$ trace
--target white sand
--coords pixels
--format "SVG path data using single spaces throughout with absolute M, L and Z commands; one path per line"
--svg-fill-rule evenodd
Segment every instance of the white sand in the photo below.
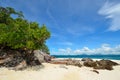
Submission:
M 37 70 L 39 71 L 31 70 L 17 71 L 9 70 L 5 68 L 0 68 L 0 80 L 120 80 L 120 66 L 116 66 L 115 65 L 114 70 L 110 71 L 106 70 L 99 70 L 98 69 L 99 73 L 98 75 L 97 73 L 90 71 L 93 70 L 92 68 L 84 67 L 81 68 L 73 66 L 67 66 L 59 65 L 44 63 L 43 65 L 46 67 L 42 69 Z M 120 61 L 116 61 L 119 63 L 120 63 Z

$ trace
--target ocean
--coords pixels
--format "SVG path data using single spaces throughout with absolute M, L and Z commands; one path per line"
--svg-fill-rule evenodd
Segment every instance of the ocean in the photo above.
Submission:
M 107 59 L 116 60 L 120 60 L 120 55 L 51 55 L 57 58 L 86 58 L 99 59 Z

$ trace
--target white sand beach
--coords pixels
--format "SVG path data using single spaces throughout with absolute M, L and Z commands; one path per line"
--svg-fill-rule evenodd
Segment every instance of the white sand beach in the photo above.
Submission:
M 114 68 L 115 69 L 111 71 L 105 70 L 96 70 L 100 73 L 98 74 L 92 71 L 93 70 L 92 68 L 84 67 L 78 68 L 80 67 L 72 66 L 68 66 L 64 65 L 56 64 L 43 63 L 44 66 L 45 67 L 38 70 L 31 70 L 29 69 L 21 71 L 8 70 L 7 68 L 0 68 L 0 80 L 119 80 L 120 78 L 120 65 L 119 66 L 115 66 Z M 120 64 L 120 61 L 114 60 L 115 61 L 119 63 Z

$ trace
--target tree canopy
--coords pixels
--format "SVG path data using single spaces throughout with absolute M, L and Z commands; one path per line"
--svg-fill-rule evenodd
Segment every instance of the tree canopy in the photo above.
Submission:
M 19 12 L 14 10 L 13 8 L 9 7 L 0 7 L 0 48 L 5 47 L 6 47 L 6 46 L 11 48 L 12 49 L 24 49 L 31 50 L 40 49 L 48 53 L 49 50 L 45 43 L 48 38 L 50 38 L 50 33 L 47 28 L 44 24 L 41 26 L 36 22 L 31 22 L 25 19 L 24 20 L 24 16 L 20 10 Z M 18 17 L 13 17 L 11 16 L 15 15 Z

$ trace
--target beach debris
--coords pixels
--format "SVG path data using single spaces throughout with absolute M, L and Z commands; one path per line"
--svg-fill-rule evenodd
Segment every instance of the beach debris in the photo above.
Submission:
M 13 67 L 13 70 L 24 70 L 27 66 L 27 64 L 25 60 L 24 60 L 17 65 L 18 66 Z
M 11 61 L 11 57 L 6 57 L 8 58 L 4 58 L 0 59 L 0 64 L 3 64 L 7 62 Z
M 94 69 L 95 70 L 91 70 L 91 71 L 96 73 L 99 74 L 99 71 L 98 71 Z

